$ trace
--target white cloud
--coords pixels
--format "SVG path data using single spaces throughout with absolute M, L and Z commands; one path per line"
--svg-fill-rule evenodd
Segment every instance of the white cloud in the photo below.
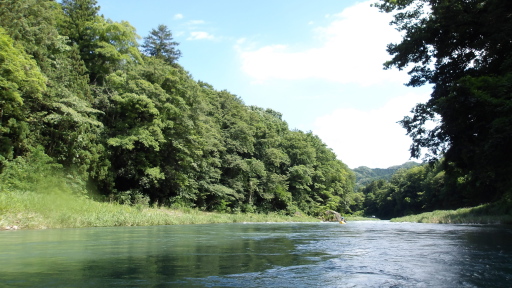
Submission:
M 183 15 L 178 13 L 179 14 L 175 14 L 173 18 L 175 20 L 180 20 L 184 18 L 184 16 Z
M 205 24 L 205 21 L 203 20 L 192 20 L 188 22 L 187 21 L 187 25 L 200 25 Z
M 193 31 L 195 32 L 191 32 L 189 38 L 188 36 L 187 40 L 211 40 L 215 39 L 215 37 L 207 32 L 201 31 Z
M 351 168 L 362 166 L 368 166 L 372 168 L 385 168 L 403 163 L 409 160 L 409 147 L 412 142 L 410 138 L 405 135 L 406 131 L 396 122 L 402 119 L 404 115 L 409 115 L 410 110 L 418 103 L 427 101 L 429 97 L 427 93 L 422 95 L 416 94 L 410 94 L 393 98 L 380 108 L 368 111 L 348 108 L 336 110 L 330 114 L 318 118 L 315 122 L 313 132 L 317 135 L 337 154 L 338 158 Z
M 376 1 L 372 0 L 367 2 L 359 3 L 338 14 L 325 16 L 333 21 L 326 27 L 317 28 L 315 32 L 321 41 L 317 47 L 303 50 L 294 50 L 292 45 L 276 44 L 261 47 L 257 49 L 245 48 L 241 45 L 237 46 L 242 62 L 242 70 L 258 82 L 273 79 L 299 80 L 311 78 L 322 79 L 342 83 L 357 83 L 363 85 L 369 85 L 391 81 L 402 83 L 406 82 L 408 76 L 396 70 L 383 70 L 382 65 L 390 57 L 386 51 L 386 45 L 391 42 L 396 42 L 400 40 L 400 34 L 388 24 L 391 16 L 380 12 L 375 8 L 369 5 Z

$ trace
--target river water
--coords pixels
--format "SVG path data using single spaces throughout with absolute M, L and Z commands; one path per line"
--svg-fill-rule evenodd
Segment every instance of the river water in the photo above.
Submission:
M 11 287 L 510 287 L 512 280 L 512 228 L 508 226 L 395 223 L 384 221 L 361 221 L 341 225 L 337 223 L 261 223 L 99 228 L 6 231 L 0 233 L 0 286 Z

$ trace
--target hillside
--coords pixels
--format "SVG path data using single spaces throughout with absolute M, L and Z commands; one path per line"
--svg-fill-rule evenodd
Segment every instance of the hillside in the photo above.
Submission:
M 365 166 L 361 166 L 351 170 L 356 174 L 356 187 L 363 186 L 375 180 L 383 179 L 388 181 L 394 173 L 400 169 L 408 169 L 419 165 L 421 164 L 413 161 L 409 161 L 403 164 L 393 166 L 386 168 L 370 168 Z

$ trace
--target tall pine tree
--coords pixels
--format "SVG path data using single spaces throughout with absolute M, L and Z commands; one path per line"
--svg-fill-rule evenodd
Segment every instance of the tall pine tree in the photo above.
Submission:
M 170 64 L 175 63 L 181 56 L 181 51 L 176 48 L 180 43 L 173 41 L 172 33 L 167 26 L 163 25 L 159 25 L 157 29 L 153 29 L 148 36 L 144 38 L 144 42 L 142 46 L 144 53 L 150 56 L 156 57 L 162 59 L 166 62 Z

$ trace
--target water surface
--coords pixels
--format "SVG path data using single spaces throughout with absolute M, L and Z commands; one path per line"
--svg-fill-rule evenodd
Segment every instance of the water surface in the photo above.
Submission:
M 297 223 L 186 225 L 142 227 L 129 227 L 7 231 L 0 233 L 0 286 L 15 287 L 309 287 L 509 287 L 512 280 L 512 228 L 505 226 L 477 225 L 453 225 L 402 223 L 392 223 L 385 221 L 362 221 L 340 225 L 336 223 Z

